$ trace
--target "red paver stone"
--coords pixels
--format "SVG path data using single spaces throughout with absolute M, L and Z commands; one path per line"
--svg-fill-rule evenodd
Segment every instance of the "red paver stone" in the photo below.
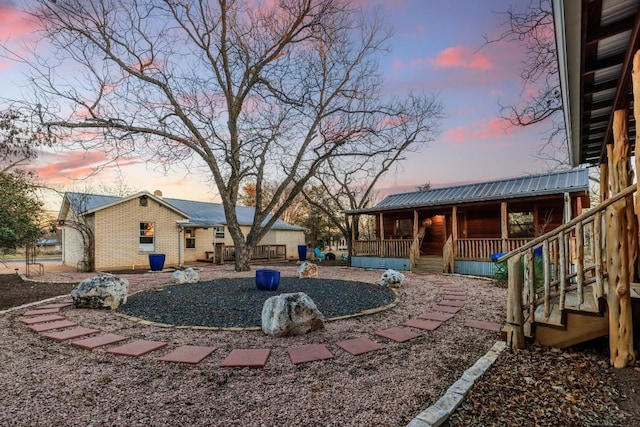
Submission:
M 362 338 L 358 338 L 337 342 L 336 344 L 344 350 L 353 355 L 358 355 L 363 354 L 369 352 L 375 351 L 385 348 L 380 344 L 367 338 L 360 337 Z
M 234 349 L 223 361 L 220 366 L 223 367 L 239 367 L 262 368 L 264 367 L 270 354 L 271 350 L 269 349 Z
M 455 317 L 453 313 L 429 312 L 418 316 L 419 319 L 432 320 L 438 321 L 440 322 L 444 322 L 448 320 L 453 317 Z
M 456 287 L 444 287 L 442 288 L 445 293 L 447 292 L 456 293 L 464 293 L 464 291 L 462 288 Z
M 472 320 L 469 320 L 464 323 L 464 326 L 488 330 L 496 332 L 500 332 L 502 328 L 502 325 L 498 323 L 492 322 Z
M 200 362 L 214 351 L 216 350 L 216 347 L 205 346 L 185 345 L 175 349 L 163 357 L 156 359 L 162 361 L 181 363 L 196 364 Z
M 77 326 L 77 324 L 68 320 L 60 320 L 58 321 L 50 322 L 34 324 L 35 325 L 29 325 L 29 328 L 37 332 L 43 332 L 52 330 Z
M 49 314 L 53 314 L 61 312 L 59 307 L 56 308 L 37 309 L 31 310 L 30 310 L 24 313 L 23 316 L 32 316 Z
M 66 317 L 55 314 L 38 316 L 26 317 L 22 317 L 17 320 L 28 325 L 46 322 L 49 322 L 61 320 L 65 320 Z
M 113 354 L 132 356 L 136 357 L 164 347 L 168 344 L 165 342 L 154 341 L 144 340 L 137 340 L 106 351 Z
M 443 295 L 443 299 L 448 300 L 452 300 L 465 301 L 466 299 L 467 298 L 463 295 L 459 294 L 454 294 L 446 293 Z
M 329 351 L 325 345 L 321 344 L 313 344 L 297 347 L 291 347 L 287 349 L 290 358 L 292 363 L 297 365 L 298 364 L 322 360 L 330 359 L 335 356 Z
M 73 305 L 73 303 L 71 302 L 64 302 L 60 303 L 52 303 L 43 305 L 38 307 L 38 309 L 42 309 L 59 308 L 63 308 L 68 307 Z
M 422 335 L 405 328 L 399 327 L 393 327 L 384 330 L 376 331 L 375 333 L 380 336 L 390 339 L 397 342 L 404 342 Z
M 129 337 L 109 333 L 104 335 L 93 337 L 88 338 L 81 340 L 72 342 L 71 344 L 78 347 L 89 350 L 103 346 L 120 342 L 127 340 Z
M 42 333 L 42 336 L 60 342 L 81 337 L 83 336 L 95 334 L 100 332 L 99 330 L 82 327 L 71 329 L 66 329 L 62 331 Z
M 404 323 L 404 325 L 421 329 L 432 331 L 436 329 L 441 326 L 442 322 L 433 320 L 417 319 L 411 319 Z
M 458 307 L 439 305 L 433 306 L 433 310 L 448 313 L 452 313 L 454 314 L 461 310 L 462 307 Z
M 439 305 L 444 306 L 459 307 L 463 307 L 465 303 L 464 301 L 450 300 L 441 300 L 439 304 Z

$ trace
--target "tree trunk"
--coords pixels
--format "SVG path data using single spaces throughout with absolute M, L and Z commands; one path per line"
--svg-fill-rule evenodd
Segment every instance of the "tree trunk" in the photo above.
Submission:
M 251 252 L 253 248 L 253 245 L 248 245 L 244 239 L 240 239 L 239 243 L 234 240 L 235 256 L 235 272 L 251 271 Z

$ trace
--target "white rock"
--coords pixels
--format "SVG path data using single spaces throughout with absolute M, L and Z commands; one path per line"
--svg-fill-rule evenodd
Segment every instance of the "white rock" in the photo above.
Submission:
M 312 331 L 324 328 L 324 317 L 310 297 L 304 293 L 300 292 L 296 293 L 288 293 L 282 294 L 268 298 L 263 305 L 262 316 L 262 329 L 265 334 L 277 337 L 296 335 L 302 335 Z
M 405 276 L 401 273 L 392 269 L 388 269 L 382 274 L 380 284 L 382 286 L 388 286 L 399 285 L 404 281 Z
M 318 274 L 318 269 L 317 265 L 307 261 L 304 261 L 298 268 L 296 273 L 296 277 L 301 278 L 305 278 L 316 277 Z
M 111 274 L 99 273 L 97 277 L 88 278 L 80 282 L 71 292 L 71 296 L 74 302 L 75 307 L 80 308 L 109 308 L 114 310 L 126 303 L 127 297 L 127 290 L 129 283 L 126 279 Z
M 192 283 L 197 283 L 199 280 L 199 273 L 195 270 L 190 267 L 184 270 L 176 270 L 172 275 L 172 282 L 177 284 Z

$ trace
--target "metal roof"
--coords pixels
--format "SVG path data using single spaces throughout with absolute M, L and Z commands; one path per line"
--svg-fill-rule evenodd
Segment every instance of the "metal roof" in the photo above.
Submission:
M 582 191 L 587 192 L 589 188 L 588 169 L 574 169 L 546 174 L 536 175 L 442 188 L 390 195 L 373 208 L 348 211 L 345 213 L 370 213 L 388 210 L 442 206 L 476 202 L 523 198 Z
M 613 111 L 632 105 L 631 76 L 633 55 L 640 47 L 640 0 L 553 0 L 553 10 L 559 70 L 567 135 L 570 144 L 570 160 L 573 167 L 584 164 L 597 165 L 606 161 L 607 155 L 605 147 L 613 142 Z M 633 146 L 635 138 L 636 123 L 631 116 L 629 123 L 629 140 Z
M 184 226 L 213 226 L 226 225 L 226 218 L 223 205 L 218 203 L 202 202 L 158 197 L 145 191 L 126 197 L 109 196 L 81 193 L 66 193 L 65 196 L 74 207 L 82 207 L 82 213 L 91 213 L 131 199 L 144 196 L 151 198 L 183 215 L 189 222 L 180 224 Z M 251 226 L 253 223 L 255 208 L 238 206 L 236 212 L 239 224 L 245 226 Z M 305 228 L 290 224 L 278 219 L 271 228 L 279 230 L 301 231 Z M 263 225 L 271 218 L 270 214 L 263 222 Z

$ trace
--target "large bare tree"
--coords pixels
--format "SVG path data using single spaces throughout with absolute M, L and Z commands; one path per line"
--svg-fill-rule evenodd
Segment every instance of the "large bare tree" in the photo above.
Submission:
M 383 97 L 381 73 L 377 61 L 391 35 L 375 12 L 360 9 L 344 0 L 284 0 L 280 1 L 218 0 L 181 1 L 175 0 L 68 0 L 62 1 L 36 0 L 30 13 L 42 25 L 42 43 L 35 46 L 37 56 L 25 59 L 32 71 L 33 102 L 40 106 L 41 120 L 67 140 L 80 140 L 87 149 L 107 149 L 113 158 L 134 154 L 170 168 L 187 167 L 194 173 L 207 174 L 221 197 L 229 231 L 235 246 L 235 267 L 238 272 L 250 269 L 250 252 L 305 185 L 331 159 L 371 156 L 387 151 L 385 135 L 397 128 L 399 121 L 418 121 L 431 113 L 428 102 L 416 103 L 414 99 Z M 248 181 L 256 184 L 256 208 L 252 228 L 244 235 L 234 212 L 240 190 Z M 426 138 L 429 128 L 417 128 L 416 142 Z M 262 191 L 267 181 L 279 183 L 275 191 Z

